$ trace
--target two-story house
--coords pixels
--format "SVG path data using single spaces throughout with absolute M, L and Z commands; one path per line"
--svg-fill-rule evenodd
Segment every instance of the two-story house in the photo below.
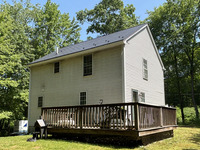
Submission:
M 31 73 L 30 80 L 30 95 L 28 112 L 29 128 L 30 132 L 33 128 L 34 124 L 41 114 L 41 107 L 75 106 L 79 105 L 106 104 L 118 103 L 139 102 L 147 104 L 163 106 L 165 105 L 164 91 L 164 79 L 163 75 L 164 67 L 150 30 L 147 24 L 144 24 L 107 35 L 99 37 L 76 44 L 61 48 L 29 64 Z

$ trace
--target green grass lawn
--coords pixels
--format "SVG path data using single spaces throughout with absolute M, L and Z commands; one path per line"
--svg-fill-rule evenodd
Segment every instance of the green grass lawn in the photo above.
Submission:
M 10 150 L 14 149 L 19 150 L 38 150 L 36 149 L 43 150 L 60 150 L 64 149 L 69 150 L 109 150 L 118 149 L 123 150 L 127 149 L 142 150 L 157 150 L 155 149 L 162 150 L 184 150 L 199 150 L 200 148 L 200 128 L 194 128 L 178 127 L 174 132 L 174 136 L 175 137 L 152 143 L 146 146 L 142 146 L 134 148 L 128 148 L 105 145 L 101 145 L 85 143 L 74 141 L 58 140 L 52 139 L 42 140 L 38 140 L 35 142 L 27 142 L 26 140 L 31 137 L 30 135 L 26 136 L 5 137 L 0 137 L 0 150 Z

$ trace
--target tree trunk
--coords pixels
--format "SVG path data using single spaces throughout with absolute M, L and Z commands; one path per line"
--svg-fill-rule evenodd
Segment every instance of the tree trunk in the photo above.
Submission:
M 179 99 L 181 99 L 180 102 L 181 104 L 180 105 L 182 118 L 182 123 L 185 124 L 185 120 L 183 108 L 184 108 L 183 101 L 182 97 L 181 96 L 181 95 L 178 96 L 182 98 Z
M 196 115 L 196 118 L 199 119 L 199 113 L 196 103 L 194 96 L 194 78 L 193 67 L 193 63 L 191 63 L 191 69 L 190 73 L 191 77 L 191 89 L 192 91 L 191 92 L 192 100 Z
M 178 96 L 180 104 L 181 111 L 182 121 L 183 125 L 185 122 L 184 111 L 183 110 L 184 106 L 183 102 L 184 104 L 181 94 L 180 85 L 180 81 L 178 75 L 179 74 L 175 74 L 177 75 L 176 79 L 177 77 L 177 84 L 178 92 Z M 176 71 L 177 73 L 177 70 Z
M 176 58 L 176 54 L 175 51 L 173 48 L 174 58 L 175 68 L 176 76 L 176 80 L 178 91 L 178 96 L 180 104 L 181 111 L 182 121 L 183 125 L 185 122 L 184 111 L 183 110 L 184 106 L 183 102 L 184 104 L 181 94 L 180 83 L 180 79 L 178 73 L 177 56 Z

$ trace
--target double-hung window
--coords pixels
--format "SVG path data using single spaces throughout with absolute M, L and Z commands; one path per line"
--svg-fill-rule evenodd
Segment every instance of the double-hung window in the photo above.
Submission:
M 58 73 L 60 70 L 60 64 L 61 63 L 57 62 L 55 63 L 54 64 L 54 73 Z
M 145 93 L 143 92 L 140 93 L 141 102 L 145 102 Z
M 148 80 L 148 69 L 147 60 L 145 59 L 143 59 L 143 78 L 144 80 Z
M 85 76 L 92 75 L 92 55 L 93 54 L 84 56 L 83 61 L 83 75 Z
M 85 105 L 86 103 L 86 92 L 80 92 L 80 105 Z
M 38 97 L 38 107 L 42 107 L 43 105 L 43 97 Z

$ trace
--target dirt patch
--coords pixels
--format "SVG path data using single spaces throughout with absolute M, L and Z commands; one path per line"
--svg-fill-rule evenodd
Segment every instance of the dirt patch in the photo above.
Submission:
M 41 147 L 37 146 L 35 147 L 33 148 L 35 149 L 39 149 Z

